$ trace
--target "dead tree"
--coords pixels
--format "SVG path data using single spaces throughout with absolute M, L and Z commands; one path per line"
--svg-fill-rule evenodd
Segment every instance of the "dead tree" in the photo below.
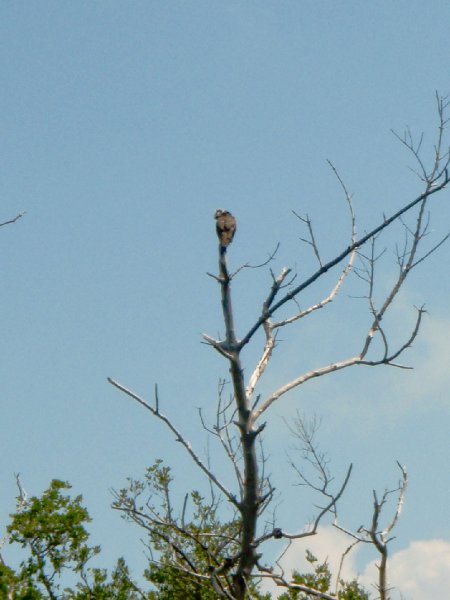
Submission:
M 271 271 L 271 284 L 260 311 L 247 331 L 239 337 L 234 326 L 232 294 L 232 280 L 243 268 L 231 273 L 227 261 L 227 253 L 219 243 L 218 275 L 213 275 L 220 289 L 225 334 L 222 340 L 204 334 L 204 341 L 220 354 L 228 364 L 233 391 L 231 403 L 227 405 L 219 393 L 217 423 L 208 430 L 217 437 L 233 467 L 236 478 L 236 489 L 231 492 L 176 427 L 172 419 L 161 414 L 157 390 L 154 405 L 110 377 L 109 382 L 135 400 L 165 423 L 205 475 L 215 490 L 224 497 L 233 508 L 239 524 L 228 541 L 231 550 L 223 564 L 212 565 L 208 573 L 200 572 L 183 559 L 181 549 L 174 544 L 174 563 L 180 571 L 200 580 L 210 579 L 219 596 L 237 600 L 248 597 L 250 580 L 257 576 L 271 577 L 278 585 L 296 589 L 283 574 L 263 565 L 261 560 L 264 543 L 268 540 L 288 540 L 315 534 L 321 518 L 328 512 L 333 511 L 350 475 L 350 469 L 339 488 L 331 493 L 327 481 L 320 491 L 329 499 L 308 532 L 300 534 L 292 534 L 275 526 L 269 531 L 260 531 L 260 516 L 273 499 L 273 489 L 263 470 L 265 461 L 257 451 L 261 433 L 266 425 L 263 421 L 273 404 L 290 391 L 315 378 L 357 365 L 405 367 L 398 361 L 404 351 L 411 346 L 418 334 L 424 311 L 423 307 L 418 309 L 415 324 L 403 342 L 393 347 L 383 325 L 383 319 L 410 273 L 447 239 L 448 235 L 422 254 L 418 252 L 428 227 L 427 208 L 433 196 L 446 188 L 450 180 L 448 170 L 450 155 L 444 144 L 444 133 L 448 120 L 446 113 L 449 103 L 445 98 L 437 96 L 438 122 L 437 134 L 431 166 L 427 169 L 420 155 L 421 140 L 416 144 L 409 131 L 399 139 L 412 155 L 416 164 L 416 172 L 423 186 L 420 194 L 389 216 L 384 216 L 379 224 L 358 238 L 351 196 L 334 166 L 330 164 L 342 190 L 349 210 L 350 238 L 344 249 L 331 259 L 323 260 L 308 216 L 297 215 L 308 231 L 306 240 L 313 251 L 318 263 L 317 269 L 301 282 L 297 282 L 290 268 L 284 268 L 276 275 Z M 354 354 L 299 374 L 264 397 L 257 394 L 257 388 L 276 348 L 277 333 L 332 302 L 352 270 L 362 279 L 367 288 L 365 295 L 370 315 L 369 325 L 359 348 Z M 376 242 L 379 236 L 395 222 L 403 222 L 406 242 L 397 252 L 398 272 L 394 282 L 381 304 L 377 305 L 373 292 L 375 267 L 377 261 Z M 327 273 L 341 264 L 341 270 L 328 295 L 305 309 L 299 307 L 298 298 Z M 384 570 L 387 555 L 385 535 L 378 532 L 378 516 L 384 501 L 375 497 L 374 521 L 366 533 L 381 555 L 380 573 Z M 247 381 L 241 358 L 243 349 L 256 340 L 255 334 L 263 329 L 265 340 L 258 359 Z M 183 530 L 183 523 L 166 514 L 164 522 L 170 532 L 192 537 L 192 533 Z M 288 317 L 278 318 L 281 308 L 295 307 Z M 408 226 L 402 219 L 415 211 L 414 226 Z M 302 590 L 324 599 L 330 597 L 313 590 Z M 133 512 L 133 507 L 122 506 L 122 510 Z M 359 268 L 354 265 L 357 256 L 360 262 Z M 385 583 L 381 582 L 380 589 L 386 589 Z M 196 541 L 203 545 L 204 538 Z
M 335 519 L 334 526 L 351 537 L 353 541 L 343 554 L 337 580 L 337 587 L 339 584 L 339 574 L 346 556 L 357 544 L 370 544 L 375 548 L 379 556 L 379 562 L 376 566 L 378 571 L 378 579 L 375 586 L 379 594 L 379 600 L 389 600 L 389 594 L 390 590 L 387 571 L 388 551 L 388 545 L 394 539 L 393 531 L 400 517 L 403 508 L 406 490 L 408 483 L 408 478 L 406 470 L 398 461 L 397 464 L 401 473 L 401 478 L 396 488 L 392 489 L 385 489 L 380 498 L 376 491 L 373 489 L 373 507 L 372 520 L 369 527 L 361 525 L 355 533 L 338 524 L 337 519 Z M 394 513 L 391 519 L 385 527 L 381 528 L 380 524 L 382 513 L 390 497 L 396 493 L 397 496 Z

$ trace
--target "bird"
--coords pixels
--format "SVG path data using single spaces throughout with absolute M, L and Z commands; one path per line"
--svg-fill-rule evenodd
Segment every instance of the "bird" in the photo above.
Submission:
M 215 212 L 214 217 L 216 220 L 216 232 L 220 242 L 221 254 L 225 252 L 228 246 L 232 241 L 236 231 L 236 220 L 234 216 L 228 211 L 221 209 L 217 209 Z

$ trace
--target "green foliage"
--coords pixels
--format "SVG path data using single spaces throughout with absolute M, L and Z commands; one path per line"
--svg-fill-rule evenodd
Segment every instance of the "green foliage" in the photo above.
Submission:
M 11 543 L 17 543 L 30 552 L 27 560 L 21 563 L 22 571 L 28 575 L 31 580 L 35 580 L 44 586 L 50 596 L 53 589 L 58 589 L 58 584 L 54 581 L 61 575 L 63 568 L 81 572 L 90 558 L 99 552 L 99 547 L 90 548 L 86 543 L 88 536 L 83 524 L 91 521 L 87 511 L 81 504 L 82 496 L 77 496 L 73 501 L 62 493 L 72 487 L 67 483 L 54 479 L 41 498 L 32 497 L 23 509 L 14 515 L 11 523 L 7 529 Z
M 173 479 L 170 468 L 163 465 L 162 460 L 158 460 L 146 471 L 144 482 L 128 479 L 128 487 L 119 491 L 113 504 L 114 508 L 121 511 L 126 519 L 146 529 L 148 534 L 148 545 L 156 559 L 150 562 L 144 576 L 157 590 L 154 597 L 160 600 L 183 600 L 188 597 L 197 600 L 213 600 L 219 597 L 213 585 L 213 571 L 226 564 L 227 557 L 238 552 L 237 540 L 241 522 L 235 518 L 223 523 L 218 517 L 218 503 L 213 500 L 209 502 L 196 490 L 186 496 L 181 515 L 176 515 L 171 502 L 171 484 Z
M 197 600 L 215 600 L 219 596 L 215 586 L 230 590 L 231 585 L 231 575 L 233 564 L 230 558 L 239 554 L 239 535 L 241 524 L 235 513 L 227 522 L 219 518 L 220 502 L 212 495 L 209 501 L 197 491 L 193 491 L 185 497 L 181 513 L 177 514 L 172 505 L 171 496 L 171 484 L 173 480 L 170 468 L 163 465 L 162 460 L 157 460 L 146 472 L 144 482 L 128 479 L 128 486 L 117 493 L 113 507 L 121 511 L 126 519 L 146 529 L 148 536 L 148 546 L 154 556 L 154 560 L 150 562 L 144 576 L 157 589 L 153 597 L 159 600 L 183 600 L 187 598 Z M 259 593 L 255 585 L 250 584 L 250 591 L 254 600 L 270 600 L 270 596 Z
M 354 580 L 350 582 L 345 582 L 341 581 L 342 588 L 339 592 L 338 596 L 339 600 L 369 600 L 369 593 L 361 587 L 357 580 Z
M 76 591 L 69 590 L 65 589 L 66 595 L 63 597 L 68 600 L 137 600 L 146 596 L 139 591 L 136 585 L 131 581 L 128 568 L 123 558 L 120 558 L 117 562 L 116 566 L 111 575 L 109 582 L 106 569 L 92 569 L 90 572 L 91 578 L 91 582 L 78 583 Z
M 0 600 L 39 600 L 44 598 L 52 600 L 58 599 L 69 600 L 105 600 L 113 598 L 120 600 L 132 600 L 143 597 L 135 593 L 138 588 L 130 581 L 128 570 L 123 559 L 119 559 L 109 581 L 106 570 L 87 568 L 87 563 L 101 551 L 98 546 L 91 547 L 87 544 L 89 536 L 84 526 L 91 520 L 87 511 L 82 505 L 82 497 L 78 496 L 73 499 L 64 493 L 72 487 L 67 483 L 54 479 L 40 498 L 33 497 L 26 501 L 22 496 L 18 499 L 18 509 L 7 528 L 10 543 L 19 544 L 25 551 L 26 555 L 16 572 L 5 565 L 0 564 Z M 65 572 L 70 573 L 72 578 L 78 579 L 74 589 L 67 587 L 63 588 L 62 577 Z
M 25 557 L 16 571 L 0 562 L 0 600 L 216 600 L 219 596 L 214 586 L 218 581 L 218 576 L 223 587 L 231 582 L 232 565 L 229 558 L 238 553 L 237 540 L 240 528 L 240 521 L 236 517 L 224 522 L 219 519 L 219 504 L 213 497 L 209 502 L 196 490 L 186 497 L 181 515 L 175 515 L 170 498 L 171 471 L 158 460 L 147 471 L 143 482 L 130 479 L 128 487 L 116 494 L 114 507 L 123 512 L 124 516 L 144 528 L 148 534 L 148 549 L 155 554 L 143 576 L 153 586 L 154 591 L 141 591 L 132 580 L 125 562 L 121 557 L 110 575 L 105 569 L 88 567 L 88 562 L 100 553 L 100 547 L 88 545 L 89 535 L 85 527 L 91 520 L 80 495 L 72 499 L 67 493 L 71 487 L 68 483 L 54 479 L 41 496 L 26 500 L 20 495 L 17 512 L 11 516 L 11 521 L 7 529 L 10 543 L 17 544 L 25 551 Z M 294 572 L 293 582 L 330 594 L 331 574 L 327 562 L 321 563 L 308 551 L 306 556 L 312 571 L 305 573 Z M 356 581 L 342 583 L 336 600 L 368 600 L 369 596 Z M 314 597 L 299 590 L 288 590 L 280 596 L 280 600 L 309 600 Z M 249 589 L 254 600 L 270 600 L 270 593 L 263 594 L 255 583 Z M 73 587 L 69 587 L 65 573 L 69 574 Z
M 0 600 L 40 600 L 46 597 L 42 595 L 40 591 L 35 587 L 31 579 L 27 577 L 26 573 L 21 572 L 16 573 L 10 568 L 0 563 Z

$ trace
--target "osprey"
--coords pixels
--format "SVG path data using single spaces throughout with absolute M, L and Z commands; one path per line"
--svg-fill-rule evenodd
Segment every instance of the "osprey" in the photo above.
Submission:
M 222 255 L 226 250 L 227 246 L 232 242 L 236 229 L 236 220 L 234 216 L 229 212 L 221 209 L 217 209 L 214 216 L 216 220 L 216 231 L 219 239 Z

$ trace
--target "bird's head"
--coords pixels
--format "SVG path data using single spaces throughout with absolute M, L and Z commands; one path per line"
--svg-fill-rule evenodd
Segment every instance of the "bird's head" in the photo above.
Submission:
M 216 209 L 215 213 L 214 214 L 214 218 L 217 219 L 225 213 L 225 212 L 227 212 L 222 209 Z

